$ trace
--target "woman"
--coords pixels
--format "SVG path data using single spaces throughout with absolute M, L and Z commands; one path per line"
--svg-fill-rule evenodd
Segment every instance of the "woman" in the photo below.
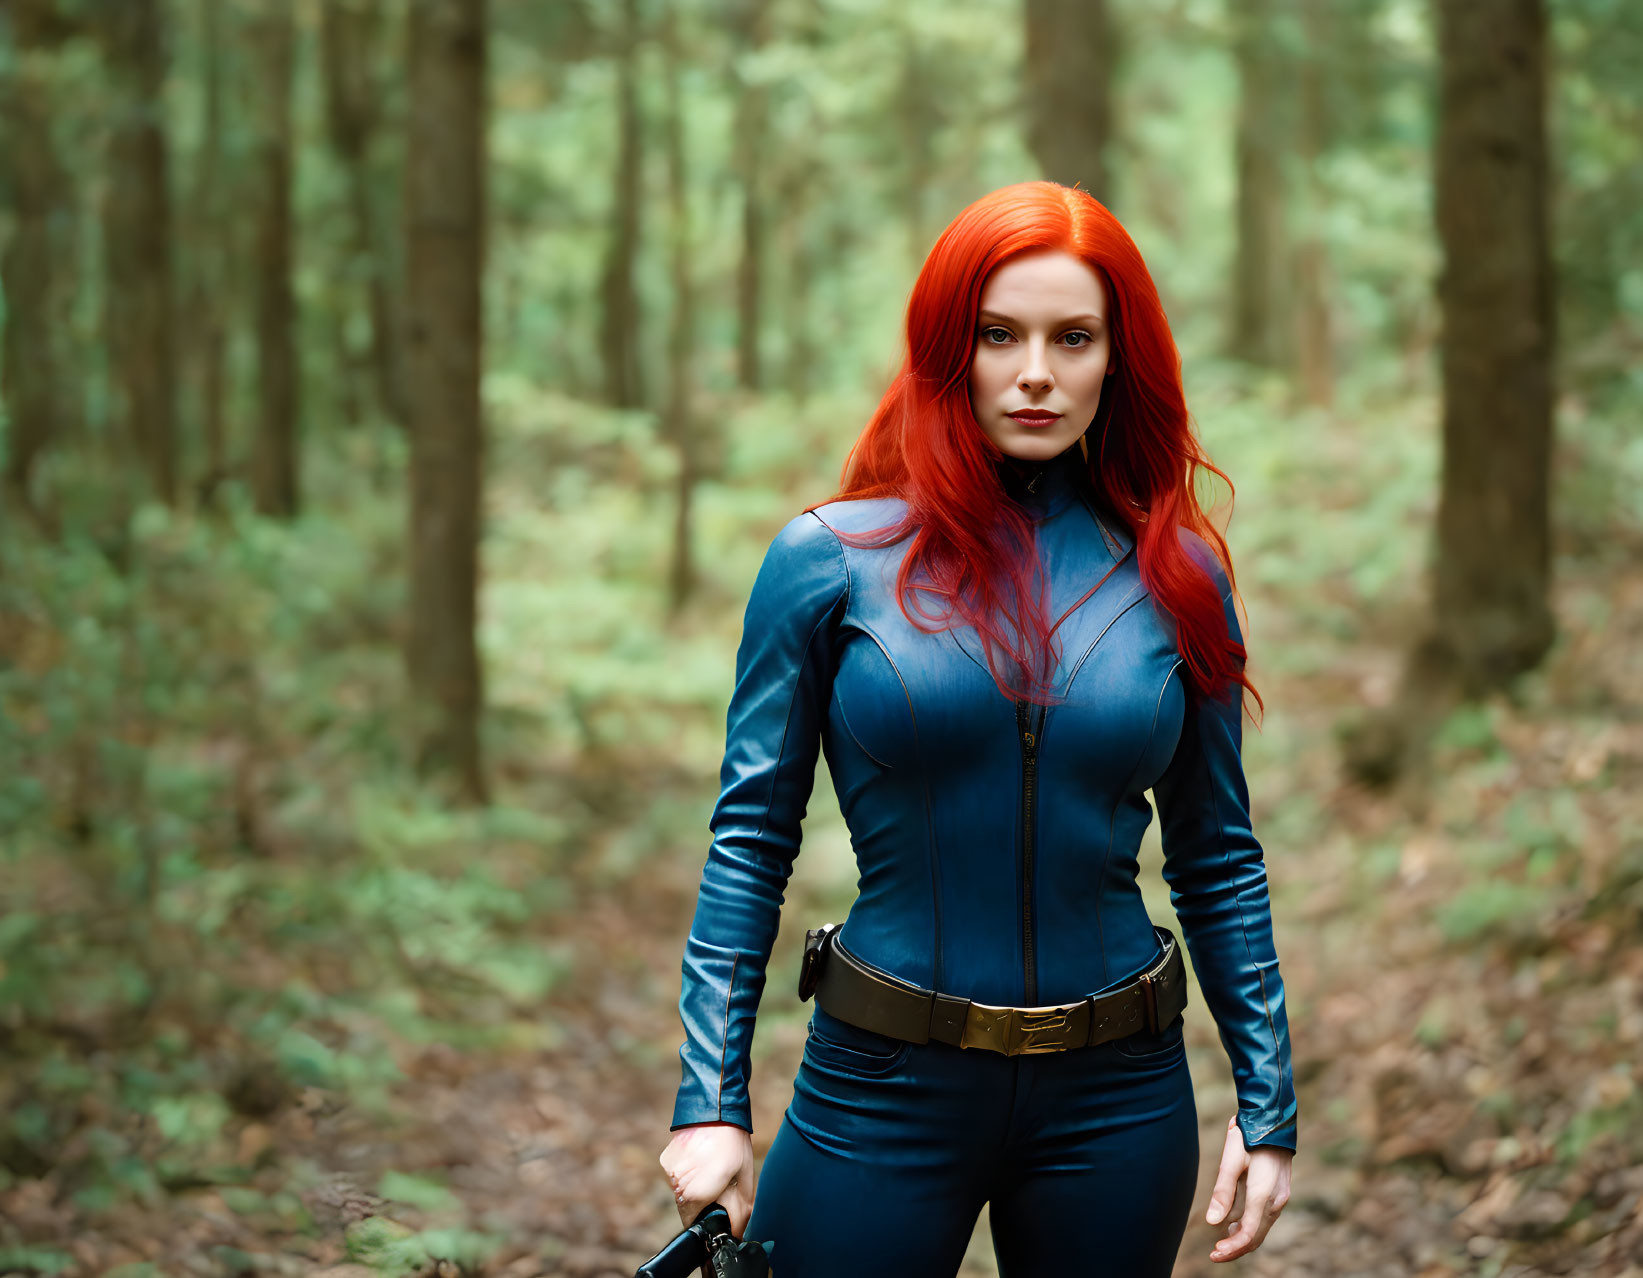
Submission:
M 1283 988 L 1275 954 L 1262 849 L 1252 832 L 1240 755 L 1244 655 L 1225 543 L 1197 506 L 1192 479 L 1208 462 L 1191 436 L 1174 343 L 1145 263 L 1125 230 L 1090 194 L 1047 181 L 999 189 L 964 210 L 938 239 L 909 298 L 906 363 L 848 458 L 841 493 L 788 522 L 767 552 L 747 608 L 710 849 L 682 965 L 683 1074 L 663 1163 L 686 1223 L 713 1199 L 727 1206 L 735 1233 L 771 1243 L 774 1276 L 955 1274 L 985 1202 L 1001 1275 L 1168 1275 L 1185 1229 L 1200 1161 L 1197 1116 L 1181 1031 L 1186 982 L 1173 934 L 1150 923 L 1135 882 L 1137 849 L 1157 798 L 1170 899 L 1233 1071 L 1238 1096 L 1206 1219 L 1223 1221 L 1242 1181 L 1245 1207 L 1211 1255 L 1228 1261 L 1257 1247 L 1286 1201 L 1298 1123 Z M 860 865 L 860 895 L 821 956 L 818 1000 L 793 1095 L 754 1189 L 747 1051 L 819 749 L 823 748 Z

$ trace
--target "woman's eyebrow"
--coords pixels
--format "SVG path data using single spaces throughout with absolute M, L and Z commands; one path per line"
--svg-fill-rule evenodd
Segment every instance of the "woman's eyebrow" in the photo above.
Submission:
M 1064 318 L 1060 323 L 1067 324 L 1080 322 L 1098 325 L 1104 322 L 1102 317 L 1089 313 L 1084 313 Z M 1014 325 L 1019 325 L 1020 321 L 1000 313 L 988 310 L 981 310 L 977 318 L 990 318 Z

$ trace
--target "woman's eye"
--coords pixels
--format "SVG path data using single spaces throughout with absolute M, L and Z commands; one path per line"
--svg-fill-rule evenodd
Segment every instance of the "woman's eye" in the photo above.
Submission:
M 1093 339 L 1092 335 L 1082 330 L 1075 330 L 1063 335 L 1067 339 L 1082 339 L 1069 342 L 1069 349 L 1080 349 L 1092 343 Z M 994 340 L 992 334 L 1003 334 L 1003 340 L 1009 340 L 1011 336 L 1010 331 L 1001 327 L 994 326 L 982 330 L 980 335 L 985 344 L 1002 345 L 1002 340 Z

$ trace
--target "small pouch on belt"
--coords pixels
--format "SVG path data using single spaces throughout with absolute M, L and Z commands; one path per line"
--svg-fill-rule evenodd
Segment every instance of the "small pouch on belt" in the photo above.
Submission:
M 801 1001 L 808 1001 L 815 992 L 827 954 L 831 947 L 831 939 L 843 924 L 833 923 L 807 931 L 805 947 L 801 962 L 798 984 L 798 995 Z

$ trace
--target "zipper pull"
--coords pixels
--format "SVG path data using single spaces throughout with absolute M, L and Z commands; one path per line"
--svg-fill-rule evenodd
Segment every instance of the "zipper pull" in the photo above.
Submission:
M 1017 699 L 1016 706 L 1018 728 L 1025 746 L 1030 754 L 1036 749 L 1036 735 L 1028 728 L 1027 701 Z

